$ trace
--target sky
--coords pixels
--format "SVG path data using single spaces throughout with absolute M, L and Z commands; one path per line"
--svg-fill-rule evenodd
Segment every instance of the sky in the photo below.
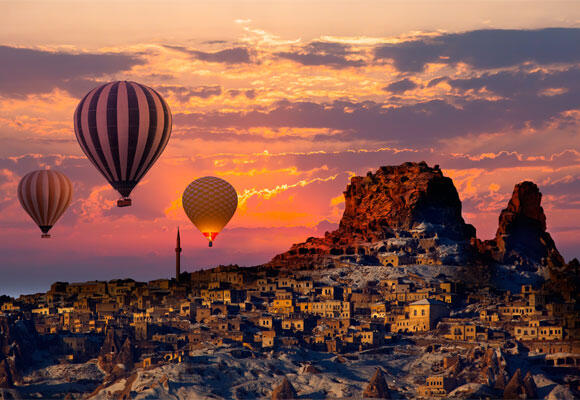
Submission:
M 123 278 L 146 280 L 172 276 L 176 228 L 182 229 L 182 270 L 193 270 L 222 264 L 257 265 L 299 242 L 335 228 L 344 210 L 343 192 L 351 177 L 407 161 L 425 161 L 439 166 L 454 181 L 463 203 L 463 217 L 476 227 L 479 239 L 494 237 L 500 211 L 505 207 L 516 183 L 532 179 L 541 189 L 549 230 L 566 260 L 580 256 L 580 7 L 576 1 L 218 1 L 17 1 L 0 1 L 0 221 L 0 294 L 15 295 L 47 290 L 52 282 Z M 132 80 L 155 88 L 167 101 L 174 117 L 172 136 L 162 156 L 132 193 L 133 207 L 116 208 L 117 194 L 84 156 L 75 138 L 72 115 L 79 101 L 90 89 L 113 80 Z M 211 248 L 181 210 L 181 193 L 190 182 L 207 174 L 228 180 L 239 193 L 239 210 Z M 46 240 L 18 203 L 16 188 L 21 177 L 34 169 L 56 168 L 72 179 L 74 191 L 72 204 Z

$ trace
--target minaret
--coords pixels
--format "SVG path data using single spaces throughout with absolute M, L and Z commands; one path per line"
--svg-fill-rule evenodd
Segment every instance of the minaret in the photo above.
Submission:
M 179 282 L 180 276 L 180 254 L 182 250 L 180 246 L 180 239 L 179 226 L 177 232 L 176 246 L 175 250 L 176 256 L 176 281 Z

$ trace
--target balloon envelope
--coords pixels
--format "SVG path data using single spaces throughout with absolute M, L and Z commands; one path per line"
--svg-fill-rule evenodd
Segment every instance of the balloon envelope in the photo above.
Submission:
M 238 202 L 238 197 L 236 192 L 232 185 L 220 178 L 207 176 L 198 179 L 190 183 L 183 193 L 182 200 L 183 207 L 187 215 L 192 222 L 209 241 L 211 246 L 213 241 L 217 235 L 225 226 L 233 216 L 236 210 Z
M 69 206 L 72 196 L 72 185 L 69 179 L 63 174 L 57 171 L 51 170 L 37 170 L 29 173 L 22 178 L 18 186 L 18 197 L 21 204 L 24 209 L 39 227 L 43 233 L 42 237 L 49 237 L 48 232 Z
M 121 81 L 108 83 L 92 90 L 82 99 L 76 109 L 74 116 L 75 133 L 80 146 L 89 159 L 107 180 L 124 198 L 126 202 L 118 202 L 119 206 L 130 205 L 129 195 L 134 188 L 160 156 L 167 144 L 170 137 L 172 125 L 172 116 L 169 108 L 165 101 L 155 90 L 135 82 Z

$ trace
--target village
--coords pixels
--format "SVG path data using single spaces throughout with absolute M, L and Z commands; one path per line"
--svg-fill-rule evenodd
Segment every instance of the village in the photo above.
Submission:
M 205 347 L 233 346 L 254 352 L 282 351 L 289 348 L 302 348 L 341 355 L 354 352 L 375 351 L 412 340 L 431 342 L 431 348 L 457 342 L 503 350 L 510 343 L 551 368 L 580 368 L 580 319 L 573 303 L 560 298 L 557 302 L 540 289 L 524 284 L 519 293 L 492 293 L 490 288 L 471 293 L 460 282 L 443 278 L 427 280 L 411 273 L 406 277 L 368 281 L 363 288 L 348 284 L 348 274 L 331 284 L 311 274 L 261 270 L 246 270 L 232 265 L 214 269 L 181 274 L 175 279 L 161 279 L 148 282 L 137 282 L 132 279 L 78 283 L 55 282 L 47 293 L 20 296 L 2 304 L 0 318 L 16 317 L 31 320 L 38 335 L 52 337 L 53 351 L 63 363 L 83 362 L 98 356 L 114 375 L 114 366 L 122 363 L 127 370 L 164 364 L 185 362 L 191 353 Z M 417 388 L 417 394 L 424 397 L 446 396 L 461 383 L 457 366 L 462 362 L 460 357 L 446 357 L 442 367 Z M 435 333 L 437 340 L 428 340 Z M 376 266 L 384 269 L 392 266 Z

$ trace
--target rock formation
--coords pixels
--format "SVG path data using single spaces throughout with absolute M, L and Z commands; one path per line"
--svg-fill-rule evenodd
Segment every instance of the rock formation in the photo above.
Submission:
M 484 384 L 499 390 L 504 390 L 509 377 L 509 376 L 506 370 L 507 363 L 501 351 L 493 348 L 488 348 L 485 352 L 482 359 L 482 375 Z
M 546 218 L 541 203 L 542 194 L 534 183 L 525 181 L 516 185 L 507 206 L 501 213 L 499 219 L 499 224 L 495 238 L 491 240 L 483 242 L 483 246 L 479 246 L 481 251 L 488 254 L 495 261 L 501 263 L 521 266 L 525 268 L 534 268 L 540 265 L 551 267 L 559 267 L 565 264 L 564 260 L 556 248 L 554 241 L 546 230 Z
M 12 379 L 12 375 L 8 364 L 5 359 L 1 361 L 0 362 L 0 388 L 12 388 L 14 383 Z
M 301 374 L 316 374 L 320 373 L 320 370 L 313 365 L 309 363 L 304 365 L 303 365 L 301 369 Z
M 523 382 L 524 390 L 526 394 L 527 398 L 533 399 L 534 398 L 538 398 L 537 389 L 537 387 L 533 378 L 532 374 L 528 371 L 525 376 Z
M 134 366 L 134 349 L 133 344 L 130 338 L 126 338 L 124 343 L 121 348 L 118 355 L 115 360 L 117 364 L 121 364 L 125 366 L 126 371 L 131 371 Z
M 522 377 L 521 370 L 517 369 L 516 371 L 505 388 L 503 395 L 503 399 L 533 399 L 537 398 L 537 389 L 533 378 L 530 372 L 527 373 L 523 380 Z
M 119 352 L 121 346 L 119 342 L 119 339 L 114 329 L 107 329 L 105 339 L 102 345 L 100 353 L 103 357 L 104 356 L 111 353 L 115 354 Z
M 345 210 L 337 230 L 326 233 L 323 238 L 308 238 L 305 243 L 294 244 L 287 253 L 278 254 L 266 266 L 297 269 L 306 268 L 322 268 L 346 261 L 351 262 L 376 264 L 385 260 L 388 254 L 396 254 L 402 264 L 420 263 L 424 264 L 475 265 L 483 266 L 492 263 L 516 265 L 524 269 L 535 270 L 539 267 L 560 268 L 565 264 L 550 235 L 546 230 L 546 217 L 541 206 L 542 195 L 535 184 L 527 181 L 517 184 L 508 205 L 500 214 L 497 232 L 494 239 L 483 241 L 476 238 L 474 226 L 465 223 L 461 213 L 462 207 L 457 191 L 451 179 L 444 176 L 437 165 L 431 168 L 425 162 L 415 163 L 408 162 L 398 166 L 383 166 L 374 173 L 370 172 L 364 177 L 353 177 L 344 192 Z
M 353 177 L 345 192 L 345 210 L 337 230 L 326 234 L 324 238 L 309 238 L 305 243 L 293 245 L 289 252 L 277 256 L 270 262 L 270 266 L 311 266 L 322 263 L 326 256 L 366 255 L 376 257 L 379 252 L 390 250 L 385 246 L 373 247 L 372 244 L 390 239 L 414 238 L 416 243 L 407 243 L 408 250 L 417 248 L 423 253 L 433 250 L 440 244 L 458 247 L 460 255 L 465 255 L 470 247 L 469 243 L 475 236 L 475 228 L 464 221 L 461 214 L 461 203 L 456 189 L 451 179 L 444 176 L 438 166 L 431 168 L 425 162 L 415 163 L 408 162 L 398 166 L 385 166 L 380 168 L 374 174 L 370 172 L 364 177 Z M 452 263 L 458 260 L 443 260 Z M 434 254 L 433 259 L 441 256 Z
M 543 286 L 546 291 L 556 297 L 560 297 L 563 301 L 570 302 L 580 303 L 580 262 L 578 259 L 574 258 L 566 265 L 562 267 L 553 267 L 549 269 L 549 275 Z
M 375 373 L 369 382 L 363 393 L 363 398 L 382 399 L 390 399 L 389 389 L 381 369 L 377 368 Z
M 105 339 L 102 345 L 99 357 L 99 366 L 113 377 L 120 377 L 130 373 L 134 366 L 135 354 L 135 349 L 131 338 L 126 331 L 120 329 L 108 328 L 106 334 Z
M 296 399 L 297 395 L 296 391 L 292 385 L 285 376 L 281 384 L 281 385 L 274 389 L 272 393 L 272 400 Z
M 461 215 L 461 201 L 451 179 L 444 176 L 438 166 L 431 168 L 425 163 L 405 163 L 399 166 L 382 167 L 374 174 L 369 172 L 366 177 L 353 177 L 345 192 L 345 210 L 339 228 L 340 233 L 357 237 L 363 240 L 372 242 L 392 237 L 395 231 L 410 231 L 426 225 L 441 236 L 462 240 L 475 236 L 475 229 L 470 225 L 466 225 Z
M 2 316 L 0 319 L 0 360 L 4 360 L 12 381 L 16 382 L 20 380 L 21 372 L 30 365 L 32 364 L 33 360 L 32 356 L 38 347 L 38 336 L 31 321 L 11 316 Z

